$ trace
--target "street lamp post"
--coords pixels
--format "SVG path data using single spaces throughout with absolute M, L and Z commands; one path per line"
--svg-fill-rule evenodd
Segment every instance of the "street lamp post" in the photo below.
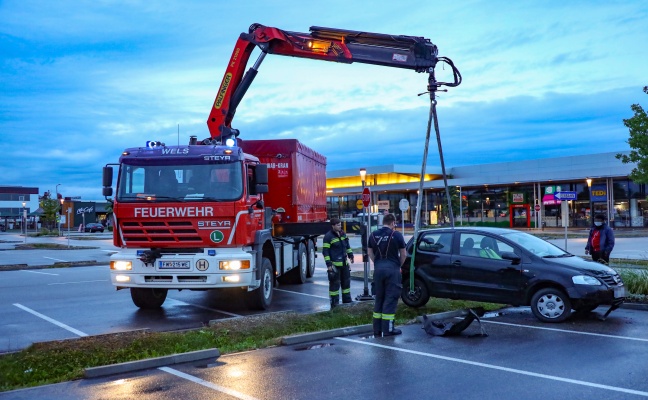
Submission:
M 462 194 L 462 190 L 461 186 L 457 186 L 459 189 L 459 193 L 460 211 L 460 226 L 464 225 L 463 224 L 463 205 Z
M 62 216 L 63 212 L 62 208 L 63 200 L 61 198 L 61 207 L 58 211 L 57 209 L 58 223 L 59 237 L 61 234 L 60 217 Z M 60 184 L 56 184 L 55 189 L 56 194 L 56 198 L 57 200 L 59 199 L 59 195 L 58 186 L 62 185 L 59 183 Z
M 367 219 L 364 230 L 363 253 L 364 281 L 364 287 L 363 294 L 356 297 L 356 300 L 361 301 L 373 300 L 373 296 L 369 294 L 368 283 L 369 269 L 368 246 L 369 240 L 368 240 L 370 232 L 369 225 L 369 218 L 367 210 L 363 203 L 363 211 Z M 362 188 L 364 193 L 366 174 L 366 169 L 361 167 L 360 171 L 360 175 L 362 183 Z
M 68 249 L 70 246 L 70 227 L 71 207 L 68 207 L 67 210 L 67 217 L 68 235 Z
M 58 223 L 59 232 L 59 236 L 61 236 L 62 232 L 61 231 L 61 218 L 63 213 L 63 209 L 64 199 L 61 198 L 60 201 L 61 206 L 60 209 Z
M 25 240 L 26 243 L 27 232 L 26 225 L 27 217 L 26 202 L 22 202 L 22 208 L 23 206 L 22 212 L 23 210 L 22 217 L 22 223 L 21 225 Z
M 594 212 L 593 208 L 592 193 L 591 187 L 592 183 L 592 179 L 591 178 L 587 178 L 586 180 L 588 188 L 589 196 L 590 217 L 590 226 L 593 226 L 593 212 Z

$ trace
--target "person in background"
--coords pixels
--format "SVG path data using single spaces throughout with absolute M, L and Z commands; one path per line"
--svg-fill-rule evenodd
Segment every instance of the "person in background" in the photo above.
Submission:
M 605 223 L 605 216 L 601 214 L 596 214 L 594 218 L 594 226 L 591 227 L 585 249 L 586 254 L 591 254 L 592 260 L 602 262 L 608 264 L 611 251 L 614 249 L 615 241 L 613 230 Z
M 333 308 L 339 304 L 340 285 L 342 289 L 342 297 L 343 303 L 352 303 L 350 288 L 350 266 L 347 261 L 347 257 L 352 264 L 354 261 L 354 256 L 345 232 L 342 229 L 342 223 L 340 219 L 333 217 L 330 221 L 331 225 L 331 230 L 324 236 L 322 250 L 323 255 L 327 268 L 329 283 L 329 291 L 331 306 Z
M 383 227 L 371 233 L 369 237 L 368 256 L 374 263 L 374 273 L 373 278 L 375 299 L 373 317 L 373 328 L 375 337 L 390 336 L 401 334 L 402 330 L 394 328 L 395 313 L 402 289 L 401 273 L 400 268 L 406 257 L 405 243 L 403 235 L 399 232 L 394 230 L 396 223 L 396 218 L 392 213 L 383 217 Z

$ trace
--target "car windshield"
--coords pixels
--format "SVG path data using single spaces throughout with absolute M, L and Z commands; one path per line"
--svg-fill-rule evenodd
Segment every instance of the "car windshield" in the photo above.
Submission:
M 544 240 L 523 232 L 513 232 L 509 233 L 505 233 L 500 236 L 511 241 L 523 248 L 541 257 L 551 258 L 572 256 L 571 255 L 558 247 Z
M 136 166 L 124 164 L 121 169 L 117 195 L 118 201 L 146 201 L 150 202 L 181 201 L 230 201 L 240 198 L 243 193 L 242 162 L 219 164 L 179 165 L 162 165 Z

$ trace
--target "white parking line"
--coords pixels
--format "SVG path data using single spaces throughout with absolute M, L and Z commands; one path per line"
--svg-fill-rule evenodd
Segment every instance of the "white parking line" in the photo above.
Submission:
M 67 262 L 67 260 L 60 259 L 49 257 L 47 257 L 43 256 L 43 258 L 52 260 L 62 262 Z
M 502 371 L 539 378 L 574 384 L 584 386 L 631 394 L 648 397 L 648 392 L 641 391 L 613 386 L 605 385 L 584 381 L 555 376 L 516 369 L 478 362 L 417 351 L 390 346 L 383 345 L 376 343 L 341 337 L 336 337 L 336 339 L 349 342 L 391 350 L 432 358 L 480 367 Z
M 26 270 L 22 270 L 20 271 L 25 272 L 39 274 L 43 274 L 48 275 L 57 276 L 60 274 L 50 273 L 42 272 L 38 271 Z
M 275 289 L 273 290 L 279 291 L 306 296 L 324 299 L 329 299 L 329 297 L 320 296 L 316 295 L 309 294 L 293 291 L 281 289 Z
M 47 284 L 49 285 L 60 285 L 77 284 L 84 283 L 103 282 L 109 282 L 109 280 L 105 279 L 103 280 L 92 280 L 86 281 L 70 282 L 52 283 Z
M 595 333 L 588 332 L 574 331 L 561 329 L 526 325 L 492 321 L 490 320 L 481 319 L 481 323 L 486 323 L 518 327 L 532 329 L 544 330 L 565 333 L 578 334 L 582 335 L 602 337 L 618 339 L 639 341 L 644 342 L 648 342 L 648 339 L 642 338 L 631 337 L 614 335 Z
M 12 304 L 17 307 L 49 322 L 69 331 L 79 336 L 84 337 L 88 336 L 88 334 L 75 329 L 67 325 L 48 317 L 33 310 L 18 303 Z
M 232 389 L 221 386 L 204 380 L 168 367 L 159 367 L 158 369 L 160 370 L 176 376 L 204 386 L 240 399 L 247 400 L 258 400 L 257 398 L 245 394 Z

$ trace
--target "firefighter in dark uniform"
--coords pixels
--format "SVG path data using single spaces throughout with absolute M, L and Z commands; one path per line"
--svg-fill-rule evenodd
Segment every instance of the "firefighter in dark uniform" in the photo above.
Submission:
M 350 266 L 346 259 L 353 263 L 354 257 L 346 234 L 342 229 L 342 222 L 337 218 L 332 218 L 330 221 L 332 229 L 324 236 L 322 250 L 327 269 L 329 281 L 329 291 L 331 306 L 332 308 L 339 304 L 340 285 L 342 289 L 342 299 L 343 303 L 352 303 L 350 288 Z
M 369 239 L 368 255 L 374 263 L 374 272 L 373 279 L 375 300 L 373 318 L 374 337 L 389 336 L 401 334 L 401 330 L 394 328 L 395 313 L 402 289 L 401 273 L 400 268 L 406 257 L 404 235 L 394 230 L 396 223 L 394 214 L 387 214 L 383 220 L 383 227 L 371 233 Z

